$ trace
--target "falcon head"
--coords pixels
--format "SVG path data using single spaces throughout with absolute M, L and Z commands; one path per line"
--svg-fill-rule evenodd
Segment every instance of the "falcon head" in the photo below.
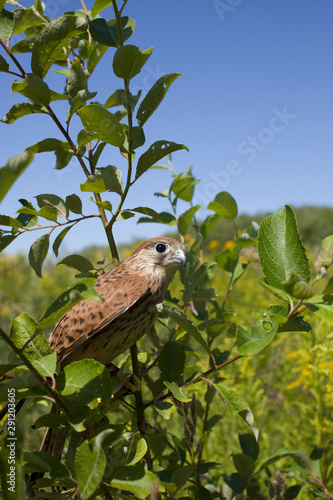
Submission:
M 177 240 L 170 238 L 162 237 L 158 237 L 147 240 L 137 248 L 130 258 L 134 258 L 136 260 L 140 256 L 144 265 L 142 270 L 146 272 L 152 271 L 154 273 L 163 274 L 168 283 L 170 283 L 179 265 L 185 266 L 186 262 L 186 248 L 184 244 Z

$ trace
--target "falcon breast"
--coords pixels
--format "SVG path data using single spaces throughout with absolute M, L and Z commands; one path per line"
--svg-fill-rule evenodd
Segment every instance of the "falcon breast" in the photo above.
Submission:
M 95 288 L 104 301 L 82 300 L 64 315 L 56 326 L 49 339 L 50 349 L 57 352 L 57 360 L 62 367 L 73 361 L 85 358 L 92 358 L 106 365 L 110 363 L 113 359 L 140 339 L 153 325 L 157 317 L 157 313 L 153 313 L 148 310 L 162 301 L 169 284 L 172 280 L 179 265 L 186 265 L 186 250 L 184 245 L 175 239 L 162 237 L 149 239 L 139 246 L 130 256 L 96 280 Z

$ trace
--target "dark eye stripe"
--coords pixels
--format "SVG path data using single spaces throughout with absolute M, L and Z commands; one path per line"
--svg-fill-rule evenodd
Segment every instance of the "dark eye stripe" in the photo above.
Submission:
M 160 253 L 164 253 L 165 252 L 167 248 L 165 244 L 161 243 L 158 243 L 156 246 L 156 251 Z

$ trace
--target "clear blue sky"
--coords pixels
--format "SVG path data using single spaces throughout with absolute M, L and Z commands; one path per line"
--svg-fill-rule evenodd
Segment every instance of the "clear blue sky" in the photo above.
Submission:
M 154 51 L 145 68 L 132 82 L 133 92 L 141 88 L 146 92 L 158 77 L 171 71 L 185 74 L 173 84 L 161 106 L 145 127 L 146 143 L 142 152 L 155 140 L 165 139 L 186 144 L 191 152 L 182 151 L 173 155 L 174 168 L 179 172 L 191 165 L 201 182 L 197 189 L 197 202 L 206 205 L 219 190 L 227 190 L 236 198 L 240 211 L 250 213 L 276 211 L 288 202 L 296 207 L 305 204 L 332 206 L 333 110 L 333 1 L 285 0 L 223 0 L 219 1 L 185 0 L 145 0 L 139 1 L 129 0 L 124 13 L 136 20 L 136 29 L 129 42 L 143 50 L 153 46 Z M 16 200 L 22 197 L 32 201 L 35 194 L 51 192 L 63 197 L 76 191 L 83 174 L 74 161 L 67 170 L 55 172 L 53 154 L 39 155 L 2 202 L 0 212 L 13 215 L 18 207 Z M 62 137 L 48 116 L 36 115 L 22 118 L 12 125 L 1 124 L 2 164 L 11 156 L 47 137 Z M 169 186 L 169 173 L 153 170 L 136 183 L 126 205 L 128 209 L 140 205 L 148 205 L 159 211 L 168 209 L 165 201 L 152 194 Z M 97 98 L 102 102 L 122 83 L 110 72 L 114 49 L 110 49 L 88 84 L 90 91 L 99 91 Z M 91 244 L 105 244 L 103 229 L 88 221 L 69 233 L 64 243 L 66 251 L 75 252 Z M 166 228 L 155 225 L 136 225 L 136 220 L 116 223 L 115 235 L 118 242 L 130 241 L 134 237 L 144 238 L 161 234 Z M 9 94 L 13 77 L 0 73 L 1 96 L 0 111 L 1 117 L 20 98 L 19 94 Z M 48 0 L 49 15 L 59 16 L 63 12 L 80 8 L 79 0 Z M 114 164 L 125 171 L 125 160 L 111 147 L 103 157 L 104 164 Z M 55 90 L 63 91 L 64 77 L 50 73 L 45 81 Z M 38 235 L 19 237 L 12 250 L 27 249 Z M 54 109 L 64 119 L 67 111 L 63 105 L 54 104 Z M 100 14 L 107 19 L 112 17 L 112 9 L 108 8 Z M 28 59 L 21 55 L 22 65 L 29 71 Z M 73 136 L 79 127 L 72 127 Z M 94 2 L 87 0 L 87 8 Z M 84 206 L 89 210 L 88 200 Z

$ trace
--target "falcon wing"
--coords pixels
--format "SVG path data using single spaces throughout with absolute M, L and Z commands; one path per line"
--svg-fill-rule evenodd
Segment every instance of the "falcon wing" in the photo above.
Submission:
M 50 349 L 58 353 L 58 362 L 60 362 L 88 339 L 90 340 L 105 327 L 126 311 L 149 291 L 148 282 L 145 278 L 136 275 L 124 273 L 115 273 L 113 276 L 112 271 L 101 276 L 96 282 L 95 287 L 105 302 L 101 302 L 90 300 L 82 300 L 77 304 L 63 316 L 56 326 L 49 339 Z

